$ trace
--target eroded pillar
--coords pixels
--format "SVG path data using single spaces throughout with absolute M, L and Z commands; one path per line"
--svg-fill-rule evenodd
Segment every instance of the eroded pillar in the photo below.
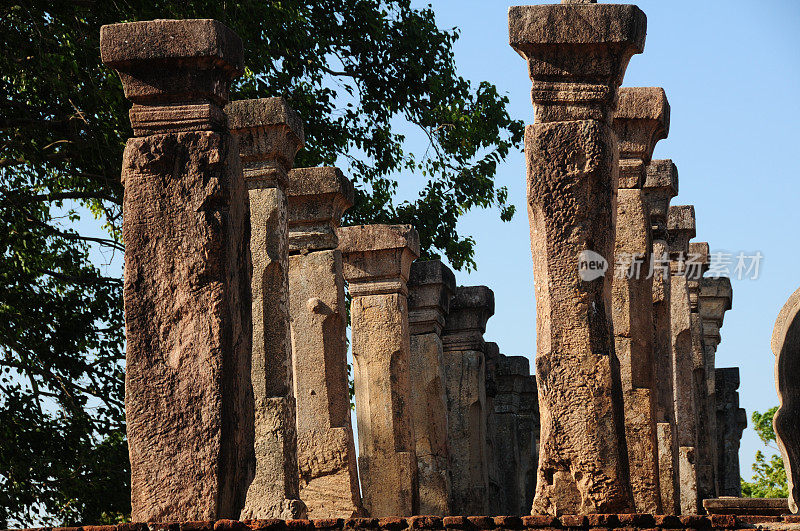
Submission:
M 536 123 L 527 127 L 525 140 L 528 175 L 528 201 L 537 307 L 537 351 L 536 370 L 539 386 L 541 417 L 541 445 L 534 513 L 571 514 L 627 512 L 633 508 L 628 467 L 619 366 L 615 353 L 611 320 L 611 275 L 578 274 L 579 261 L 597 258 L 587 252 L 596 253 L 613 265 L 615 233 L 615 197 L 618 174 L 618 148 L 616 135 L 611 127 L 618 89 L 631 56 L 644 50 L 647 17 L 635 6 L 575 3 L 509 8 L 510 45 L 528 61 Z
M 715 370 L 715 378 L 717 402 L 717 415 L 718 473 L 720 485 L 719 496 L 726 496 L 741 497 L 741 480 L 739 458 L 739 450 L 742 433 L 747 425 L 747 416 L 745 410 L 739 407 L 739 397 L 738 390 L 740 382 L 739 367 L 732 368 L 720 368 Z
M 695 218 L 693 206 L 670 206 L 668 216 L 668 237 L 670 253 L 671 287 L 671 311 L 674 406 L 677 431 L 676 436 L 678 448 L 678 471 L 681 514 L 696 514 L 700 512 L 697 469 L 698 464 L 698 449 L 694 376 L 695 363 L 692 328 L 692 318 L 689 295 L 687 269 L 689 242 L 695 235 Z
M 419 235 L 410 225 L 363 225 L 337 229 L 344 263 L 344 275 L 351 297 L 351 325 L 356 409 L 359 440 L 359 462 L 363 505 L 371 517 L 408 516 L 418 513 L 417 463 L 412 415 L 410 368 L 410 346 L 407 295 L 407 285 L 411 264 L 420 254 Z
M 445 516 L 450 514 L 450 477 L 447 435 L 447 402 L 441 333 L 449 312 L 450 300 L 456 289 L 454 273 L 439 260 L 413 262 L 408 283 L 408 303 L 409 309 L 412 411 L 419 479 L 419 514 Z
M 243 71 L 242 41 L 230 29 L 215 20 L 158 20 L 102 26 L 100 41 L 102 62 L 118 71 L 127 97 L 133 104 L 129 114 L 135 136 L 127 141 L 123 159 L 125 268 L 124 297 L 126 320 L 126 419 L 131 472 L 132 520 L 142 522 L 238 519 L 254 466 L 253 445 L 253 399 L 250 382 L 251 320 L 248 201 L 236 140 L 229 134 L 223 109 L 227 100 L 229 82 Z
M 667 514 L 678 514 L 680 510 L 678 475 L 678 453 L 674 407 L 674 383 L 672 347 L 671 308 L 671 282 L 669 252 L 667 240 L 667 219 L 670 200 L 678 194 L 678 175 L 676 167 L 671 160 L 653 160 L 648 164 L 643 192 L 649 213 L 653 242 L 653 251 L 651 258 L 653 301 L 653 344 L 655 411 L 657 442 L 659 461 L 659 486 L 661 494 L 662 511 Z
M 646 180 L 646 170 L 656 143 L 667 136 L 669 127 L 669 106 L 663 88 L 624 87 L 619 90 L 619 101 L 613 124 L 619 140 L 620 152 L 620 170 L 617 197 L 617 227 L 614 253 L 615 257 L 615 271 L 612 287 L 612 300 L 615 348 L 620 365 L 625 412 L 625 427 L 633 498 L 637 513 L 661 514 L 655 414 L 654 366 L 653 351 L 653 281 L 649 271 L 653 248 L 649 213 L 642 190 Z
M 721 339 L 720 329 L 722 325 L 725 312 L 731 309 L 732 299 L 732 290 L 730 279 L 726 277 L 700 279 L 699 312 L 702 320 L 705 361 L 707 394 L 706 418 L 712 438 L 711 443 L 711 463 L 714 468 L 715 488 L 715 496 L 720 496 L 719 460 L 717 439 L 716 412 L 716 351 Z
M 488 473 L 486 451 L 487 432 L 486 426 L 485 345 L 483 337 L 487 321 L 494 313 L 494 293 L 485 286 L 458 287 L 450 303 L 450 310 L 442 336 L 448 413 L 448 439 L 451 461 L 451 512 L 456 515 L 485 515 L 488 511 Z
M 518 428 L 519 432 L 520 460 L 519 464 L 521 485 L 520 490 L 523 495 L 520 506 L 514 514 L 527 514 L 532 506 L 536 487 L 540 426 L 540 418 L 538 400 L 538 393 L 536 375 L 531 375 L 524 380 L 520 395 L 519 418 Z
M 303 129 L 299 118 L 282 97 L 232 101 L 226 109 L 231 132 L 237 137 L 249 196 L 251 233 L 250 246 L 253 259 L 252 284 L 253 345 L 251 374 L 255 401 L 255 476 L 249 488 L 242 518 L 251 519 L 276 518 L 300 518 L 306 515 L 306 507 L 299 499 L 296 444 L 296 424 L 292 377 L 288 289 L 288 222 L 286 189 L 290 170 L 297 152 L 303 145 Z
M 698 463 L 697 467 L 699 503 L 702 507 L 702 500 L 716 497 L 716 484 L 713 454 L 715 454 L 716 438 L 713 425 L 709 420 L 710 411 L 708 397 L 708 379 L 709 370 L 706 364 L 706 350 L 704 344 L 703 319 L 700 313 L 700 303 L 702 275 L 708 270 L 710 251 L 708 242 L 690 242 L 688 258 L 689 264 L 686 272 L 691 314 L 691 323 L 694 385 L 697 434 L 697 447 Z
M 300 497 L 307 506 L 309 518 L 348 518 L 362 514 L 354 438 L 351 423 L 347 364 L 346 309 L 342 260 L 335 231 L 345 210 L 353 205 L 354 197 L 353 185 L 336 167 L 296 168 L 289 173 L 288 202 L 289 244 L 289 285 L 294 387 L 297 423 L 297 448 L 300 483 Z

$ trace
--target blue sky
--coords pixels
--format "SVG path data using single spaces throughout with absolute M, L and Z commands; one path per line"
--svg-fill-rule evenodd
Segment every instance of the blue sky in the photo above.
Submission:
M 774 320 L 789 295 L 800 286 L 800 254 L 792 231 L 800 226 L 800 187 L 797 165 L 800 124 L 800 1 L 643 0 L 637 3 L 648 16 L 648 31 L 645 52 L 632 58 L 623 86 L 664 86 L 671 105 L 670 137 L 657 145 L 654 158 L 673 158 L 680 173 L 680 192 L 672 204 L 694 204 L 697 211 L 697 241 L 709 241 L 712 250 L 764 254 L 759 279 L 734 281 L 733 309 L 726 314 L 717 356 L 717 367 L 741 367 L 740 404 L 750 413 L 777 405 L 770 340 Z M 521 153 L 513 153 L 498 170 L 497 183 L 507 187 L 518 212 L 510 224 L 501 222 L 497 211 L 479 211 L 468 214 L 458 227 L 460 233 L 473 235 L 477 242 L 477 272 L 456 274 L 459 285 L 489 285 L 496 294 L 496 314 L 488 323 L 486 338 L 497 342 L 504 354 L 535 357 L 535 302 L 527 216 L 525 208 L 525 164 Z M 512 116 L 530 123 L 534 120 L 525 62 L 508 46 L 507 7 L 515 3 L 483 0 L 436 0 L 412 3 L 417 7 L 432 4 L 440 28 L 458 27 L 462 35 L 454 47 L 460 74 L 473 81 L 488 80 L 509 96 Z M 755 450 L 764 448 L 749 425 L 744 434 L 740 453 L 742 474 L 749 479 Z M 401 182 L 400 194 L 419 188 L 421 178 L 408 176 Z

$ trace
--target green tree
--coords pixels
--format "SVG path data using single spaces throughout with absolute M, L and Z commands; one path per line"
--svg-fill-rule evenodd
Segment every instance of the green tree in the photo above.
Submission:
M 760 450 L 756 452 L 755 462 L 752 466 L 754 473 L 751 483 L 741 478 L 742 492 L 743 497 L 772 498 L 788 498 L 788 487 L 786 474 L 783 461 L 779 453 L 773 454 L 768 458 Z M 757 411 L 753 412 L 752 417 L 753 427 L 765 446 L 777 452 L 776 437 L 773 427 L 772 420 L 778 408 L 774 407 L 762 414 Z
M 457 219 L 471 209 L 497 207 L 504 221 L 514 215 L 505 189 L 494 186 L 495 166 L 522 142 L 522 124 L 508 116 L 506 99 L 488 82 L 473 84 L 458 75 L 452 53 L 458 31 L 437 29 L 432 9 L 411 9 L 409 0 L 188 0 L 181 2 L 162 0 L 29 0 L 21 4 L 11 0 L 0 7 L 0 99 L 0 243 L 0 464 L 0 526 L 114 521 L 129 513 L 129 476 L 124 431 L 124 332 L 118 259 L 124 250 L 120 237 L 122 188 L 119 179 L 123 143 L 131 134 L 121 85 L 115 73 L 99 64 L 99 29 L 102 24 L 159 18 L 217 18 L 233 28 L 244 40 L 247 72 L 232 90 L 235 99 L 283 95 L 304 119 L 307 145 L 297 158 L 297 166 L 339 165 L 357 184 L 357 206 L 347 213 L 346 223 L 411 222 L 420 233 L 424 258 L 444 254 L 457 269 L 474 267 L 474 240 L 457 232 Z M 399 176 L 414 175 L 420 192 L 415 200 L 398 202 L 395 196 Z M 406 130 L 425 138 L 423 150 L 408 150 Z

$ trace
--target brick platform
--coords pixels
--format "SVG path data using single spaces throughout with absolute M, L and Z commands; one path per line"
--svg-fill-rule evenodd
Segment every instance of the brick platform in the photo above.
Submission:
M 406 529 L 482 531 L 487 530 L 501 531 L 546 530 L 596 530 L 623 529 L 627 530 L 708 529 L 731 530 L 737 529 L 800 530 L 800 515 L 775 516 L 685 515 L 678 516 L 639 514 L 596 514 L 587 516 L 567 515 L 558 517 L 542 516 L 507 517 L 457 516 L 450 517 L 418 516 L 407 518 L 365 518 L 301 520 L 262 520 L 244 521 L 222 520 L 215 522 L 194 522 L 153 524 L 133 523 L 115 525 L 50 528 L 35 528 L 20 531 L 308 531 L 331 530 L 365 530 L 398 531 Z

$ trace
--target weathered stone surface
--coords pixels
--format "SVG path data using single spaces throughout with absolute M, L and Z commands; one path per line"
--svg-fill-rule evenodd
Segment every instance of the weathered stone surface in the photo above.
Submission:
M 625 412 L 625 425 L 632 492 L 636 511 L 646 513 L 661 513 L 654 401 L 653 318 L 653 281 L 649 274 L 652 251 L 651 224 L 647 205 L 642 188 L 646 180 L 646 169 L 657 141 L 667 136 L 669 124 L 669 106 L 663 89 L 638 87 L 619 89 L 619 103 L 613 123 L 620 145 L 620 170 L 617 198 L 617 228 L 615 246 L 615 273 L 612 286 L 612 307 L 616 352 L 620 363 Z
M 497 420 L 495 412 L 495 398 L 498 392 L 497 370 L 501 357 L 506 358 L 500 353 L 499 344 L 492 342 L 486 342 L 484 346 L 485 390 L 486 440 L 485 455 L 488 483 L 488 514 L 493 516 L 511 514 L 504 511 L 505 499 L 502 485 L 503 481 L 500 470 L 500 453 L 495 451 L 495 435 L 497 431 Z
M 697 407 L 695 393 L 695 350 L 693 346 L 692 317 L 689 294 L 687 270 L 687 257 L 689 250 L 689 240 L 695 236 L 694 206 L 670 206 L 667 223 L 671 276 L 671 305 L 672 349 L 674 395 L 674 405 L 676 424 L 676 440 L 678 447 L 678 468 L 681 514 L 697 514 L 700 509 L 697 485 L 697 450 L 698 444 Z
M 351 314 L 356 408 L 359 438 L 359 463 L 364 507 L 372 517 L 407 516 L 418 513 L 418 484 L 411 397 L 409 324 L 408 320 L 407 287 L 411 264 L 419 255 L 419 235 L 408 225 L 370 225 L 339 228 L 337 232 L 344 262 L 344 274 L 352 297 Z
M 521 504 L 514 513 L 523 515 L 529 513 L 534 498 L 536 486 L 539 449 L 540 421 L 537 382 L 535 375 L 531 375 L 524 380 L 520 394 L 520 401 L 518 419 L 520 458 L 518 466 L 519 470 L 519 478 L 521 482 L 520 491 L 522 495 Z
M 777 516 L 784 515 L 789 513 L 789 506 L 787 498 L 752 498 L 730 497 L 719 497 L 721 498 L 707 499 L 703 500 L 703 506 L 709 514 L 752 515 Z
M 800 391 L 798 391 L 798 382 L 800 378 L 800 288 L 790 296 L 790 297 L 780 312 L 775 324 L 771 341 L 771 350 L 776 357 L 775 368 L 775 378 L 779 401 L 779 408 L 775 414 L 773 422 L 778 443 L 786 470 L 789 490 L 789 507 L 793 513 L 797 513 L 800 502 L 800 434 L 797 429 L 800 424 Z
M 295 403 L 293 394 L 289 310 L 287 180 L 295 155 L 303 143 L 302 125 L 283 98 L 232 101 L 226 108 L 231 132 L 237 137 L 249 196 L 251 231 L 250 246 L 253 258 L 252 289 L 253 340 L 252 357 L 252 380 L 255 399 L 255 435 L 256 459 L 255 476 L 249 488 L 242 518 L 300 518 L 305 516 L 306 508 L 299 498 L 296 444 Z
M 441 333 L 449 312 L 450 300 L 456 289 L 454 273 L 439 260 L 413 262 L 408 283 L 409 294 L 408 298 L 410 331 L 412 411 L 419 478 L 419 510 L 421 514 L 445 516 L 450 514 L 450 478 L 449 455 L 447 440 L 447 402 Z
M 745 410 L 739 407 L 739 395 L 737 391 L 740 383 L 739 368 L 717 368 L 715 372 L 717 414 L 718 468 L 717 472 L 719 480 L 719 496 L 741 496 L 741 480 L 739 461 L 739 449 L 742 432 L 747 425 L 747 418 Z
M 577 5 L 512 6 L 509 10 L 510 45 L 528 61 L 536 123 L 527 127 L 525 141 L 528 172 L 528 201 L 537 306 L 537 370 L 541 417 L 541 443 L 536 495 L 531 512 L 555 514 L 624 512 L 632 508 L 624 425 L 622 392 L 611 324 L 610 275 L 584 281 L 576 270 L 581 254 L 591 250 L 613 263 L 615 234 L 614 201 L 618 176 L 618 145 L 611 125 L 617 93 L 630 57 L 643 50 L 647 17 L 635 6 L 593 4 Z
M 362 515 L 354 439 L 350 417 L 347 365 L 346 313 L 342 259 L 335 231 L 342 214 L 353 202 L 353 185 L 335 168 L 302 168 L 289 171 L 288 203 L 289 221 L 289 284 L 294 386 L 297 415 L 298 464 L 300 479 L 300 497 L 307 506 L 309 518 L 348 518 Z
M 529 360 L 521 356 L 500 356 L 497 363 L 496 377 L 497 383 L 497 394 L 494 401 L 494 430 L 491 435 L 495 460 L 501 492 L 498 513 L 504 515 L 516 515 L 529 513 L 530 506 L 522 507 L 525 496 L 525 482 L 531 456 L 531 436 L 525 433 L 523 425 L 523 393 L 530 382 Z
M 659 422 L 656 427 L 658 459 L 660 498 L 664 514 L 680 514 L 680 496 L 677 471 L 677 455 L 674 437 L 674 424 L 667 422 Z
M 488 319 L 494 314 L 494 293 L 485 286 L 468 287 L 458 287 L 450 305 L 450 311 L 442 335 L 448 415 L 448 439 L 451 462 L 451 510 L 453 514 L 474 515 L 488 514 L 488 474 L 486 454 L 486 422 L 485 347 L 483 336 Z
M 226 101 L 229 81 L 242 69 L 242 43 L 235 34 L 217 21 L 207 20 L 141 22 L 106 26 L 101 29 L 101 53 L 104 63 L 118 70 L 127 96 L 134 104 L 130 117 L 136 137 L 128 140 L 123 158 L 125 267 L 124 296 L 126 316 L 126 419 L 131 468 L 132 520 L 153 522 L 238 518 L 253 469 L 253 399 L 250 380 L 251 323 L 250 318 L 250 264 L 248 206 L 236 142 L 226 131 L 221 107 Z

